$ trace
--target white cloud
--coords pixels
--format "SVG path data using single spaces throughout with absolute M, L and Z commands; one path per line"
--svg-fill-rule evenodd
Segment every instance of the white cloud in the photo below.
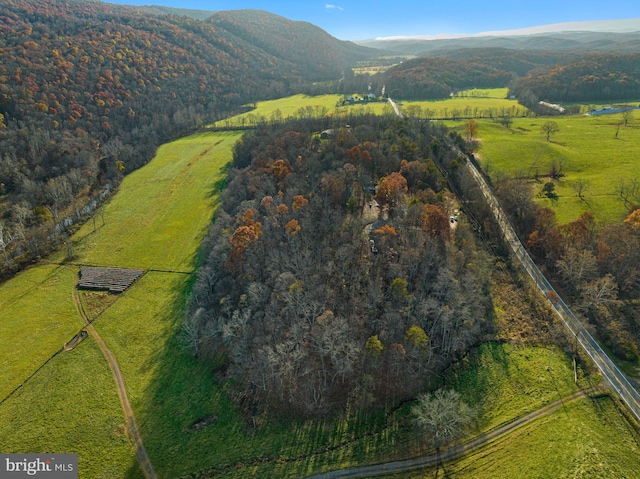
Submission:
M 331 4 L 325 4 L 325 9 L 329 11 L 336 10 L 340 11 L 344 11 L 344 9 L 343 7 Z

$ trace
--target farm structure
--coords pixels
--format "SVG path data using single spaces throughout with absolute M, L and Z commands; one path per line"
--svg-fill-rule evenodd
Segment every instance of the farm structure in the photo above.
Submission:
M 115 294 L 123 292 L 133 284 L 138 278 L 144 274 L 144 270 L 117 268 L 82 266 L 80 272 L 80 278 L 78 284 L 78 289 L 86 289 L 108 291 Z

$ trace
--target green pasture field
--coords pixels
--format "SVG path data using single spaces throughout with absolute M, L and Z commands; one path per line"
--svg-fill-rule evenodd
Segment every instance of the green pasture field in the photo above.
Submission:
M 464 90 L 454 93 L 454 98 L 487 98 L 504 99 L 508 98 L 509 88 L 505 87 L 504 88 L 500 88 L 480 89 L 476 88 L 472 89 Z
M 76 261 L 85 264 L 165 270 L 192 271 L 196 264 L 196 253 L 212 217 L 218 185 L 223 179 L 222 167 L 231 160 L 231 148 L 242 135 L 237 132 L 221 133 L 201 133 L 165 144 L 159 149 L 151 167 L 142 168 L 128 175 L 123 181 L 118 192 L 104 209 L 105 226 L 99 214 L 96 221 L 98 228 L 94 231 L 93 221 L 87 222 L 73 238 L 73 253 Z M 57 256 L 61 259 L 64 252 L 59 252 Z
M 134 453 L 127 435 L 123 416 L 111 371 L 98 346 L 90 339 L 85 339 L 74 350 L 61 353 L 41 369 L 20 389 L 0 405 L 0 450 L 4 453 L 74 453 L 79 455 L 79 478 L 100 479 L 130 477 L 144 477 L 137 464 Z
M 257 102 L 256 109 L 215 123 L 214 127 L 248 126 L 263 122 L 270 122 L 278 119 L 282 120 L 300 118 L 300 108 L 306 109 L 305 116 L 325 116 L 330 115 L 337 116 L 349 114 L 368 113 L 376 114 L 393 113 L 387 102 L 372 102 L 347 106 L 335 106 L 343 101 L 344 95 L 332 94 L 313 96 L 299 94 L 279 99 Z
M 415 116 L 421 118 L 496 118 L 500 116 L 509 116 L 516 117 L 529 115 L 529 110 L 514 100 L 506 99 L 507 89 L 471 90 L 460 92 L 453 98 L 429 100 L 395 100 L 406 116 Z
M 487 479 L 520 478 L 524 479 L 589 478 L 609 479 L 636 478 L 640 469 L 640 450 L 638 436 L 632 430 L 609 397 L 603 397 L 596 400 L 584 399 L 569 403 L 555 412 L 519 429 L 502 439 L 498 440 L 455 462 L 445 465 L 446 476 L 441 466 L 439 474 L 452 479 L 482 478 Z M 385 476 L 384 479 L 423 479 L 436 477 L 437 472 L 433 469 Z
M 546 118 L 515 118 L 509 129 L 492 121 L 480 121 L 478 134 L 480 145 L 478 154 L 482 167 L 494 180 L 501 175 L 528 177 L 542 176 L 530 181 L 536 195 L 544 183 L 551 179 L 546 176 L 553 161 L 561 164 L 564 176 L 554 182 L 557 199 L 538 198 L 538 202 L 555 210 L 560 224 L 575 220 L 582 212 L 592 211 L 600 222 L 613 223 L 622 221 L 632 204 L 640 202 L 640 198 L 630 198 L 626 204 L 620 193 L 621 181 L 629 182 L 640 177 L 640 125 L 637 120 L 620 129 L 617 140 L 615 136 L 617 125 L 623 119 L 620 114 L 599 116 L 577 116 Z M 542 124 L 551 120 L 558 124 L 560 130 L 547 141 L 541 130 Z M 580 180 L 588 182 L 589 186 L 583 195 L 584 199 L 579 198 L 574 186 Z M 464 122 L 446 122 L 451 126 L 464 135 Z
M 133 173 L 124 180 L 119 191 L 105 208 L 105 224 L 98 218 L 98 229 L 94 232 L 91 220 L 73 238 L 75 262 L 112 266 L 133 266 L 158 269 L 194 269 L 197 252 L 213 213 L 224 165 L 231 159 L 231 147 L 241 135 L 235 132 L 199 134 L 164 145 L 150 165 Z M 108 364 L 89 338 L 73 351 L 58 354 L 8 399 L 0 404 L 0 413 L 2 428 L 0 450 L 22 452 L 54 451 L 59 452 L 79 452 L 82 457 L 80 463 L 96 461 L 113 469 L 87 465 L 83 477 L 123 477 L 122 470 L 131 471 L 131 477 L 139 477 L 141 473 L 131 460 L 133 456 L 129 440 L 119 426 L 124 420 Z M 70 339 L 83 325 L 73 302 L 73 290 L 78 270 L 76 266 L 41 265 L 29 269 L 0 286 L 2 306 L 0 313 L 2 398 L 28 377 Z M 178 297 L 184 300 L 186 274 L 172 274 L 182 280 L 175 289 L 159 297 L 149 294 L 140 312 L 123 313 L 134 330 L 147 320 L 147 308 L 154 315 L 156 299 L 161 305 Z M 93 408 L 117 422 L 110 431 L 104 432 L 104 420 L 97 421 Z M 115 398 L 115 402 L 101 406 L 97 402 L 108 396 Z M 121 451 L 112 462 L 111 450 L 123 450 L 129 459 L 124 460 Z M 88 343 L 98 354 L 77 355 L 87 348 Z M 42 425 L 56 429 L 53 434 L 42 433 Z M 20 423 L 8 419 L 19 413 Z M 42 434 L 42 440 L 34 440 L 34 434 Z M 93 421 L 97 430 L 88 433 Z M 62 259 L 67 251 L 55 255 Z M 107 373 L 103 376 L 97 371 L 101 368 Z M 51 416 L 43 423 L 45 412 Z M 76 378 L 80 374 L 86 384 Z M 104 459 L 92 459 L 102 454 Z M 75 372 L 66 379 L 68 371 Z
M 79 331 L 83 324 L 77 315 L 72 295 L 76 272 L 75 268 L 52 265 L 44 265 L 25 270 L 9 281 L 0 284 L 0 401 L 4 398 L 37 369 Z

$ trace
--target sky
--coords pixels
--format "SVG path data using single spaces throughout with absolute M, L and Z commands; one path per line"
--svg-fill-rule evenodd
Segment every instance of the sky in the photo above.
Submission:
M 611 20 L 640 18 L 640 0 L 414 0 L 328 0 L 324 1 L 308 0 L 104 0 L 113 3 L 136 5 L 147 5 L 151 4 L 211 11 L 238 9 L 254 9 L 265 10 L 293 20 L 301 20 L 315 24 L 337 38 L 344 40 L 360 40 L 391 36 L 475 34 L 488 31 L 510 30 L 557 23 L 600 20 Z

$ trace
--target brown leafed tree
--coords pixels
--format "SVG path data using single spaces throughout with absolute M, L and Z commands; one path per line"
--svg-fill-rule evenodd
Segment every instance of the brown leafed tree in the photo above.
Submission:
M 375 199 L 380 205 L 389 207 L 392 211 L 399 203 L 403 201 L 408 189 L 406 180 L 399 172 L 394 172 L 389 175 L 381 179 L 376 192 Z

